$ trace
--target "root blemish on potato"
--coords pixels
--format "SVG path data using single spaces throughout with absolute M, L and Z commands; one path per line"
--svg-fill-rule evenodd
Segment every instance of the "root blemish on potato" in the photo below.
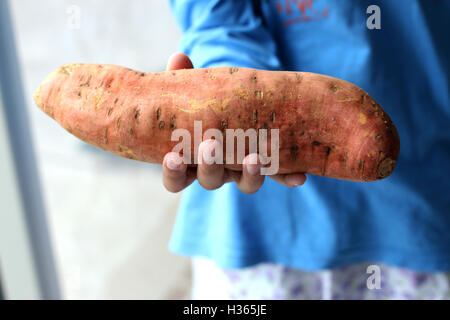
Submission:
M 358 163 L 358 167 L 361 171 L 363 175 L 364 172 L 364 160 L 360 160 Z
M 176 116 L 174 115 L 173 114 L 171 118 L 170 129 L 173 130 L 176 128 L 175 120 L 176 122 Z
M 224 132 L 226 132 L 224 131 L 228 128 L 228 124 L 227 120 L 223 119 L 222 121 L 221 119 L 221 131 Z
M 230 74 L 233 74 L 239 71 L 239 68 L 233 67 L 232 66 L 229 70 Z
M 386 158 L 380 163 L 377 169 L 377 173 L 379 178 L 383 178 L 389 176 L 392 172 L 395 166 L 396 161 L 391 159 L 392 158 Z
M 81 84 L 80 87 L 88 87 L 90 86 L 90 82 L 92 77 L 92 75 L 89 75 L 86 81 L 86 82 Z
M 295 145 L 291 147 L 290 152 L 292 161 L 296 161 L 297 159 L 299 147 L 296 145 Z
M 263 97 L 263 92 L 261 91 L 255 91 L 255 97 L 258 99 L 262 99 Z
M 109 128 L 105 127 L 104 126 L 103 137 L 103 143 L 106 145 L 108 143 L 107 134 L 107 129 Z
M 139 108 L 136 108 L 134 115 L 134 117 L 136 124 L 139 124 L 139 117 L 141 112 Z
M 258 112 L 257 110 L 253 110 L 253 122 L 255 125 L 258 121 Z
M 121 119 L 121 117 L 119 116 L 116 121 L 116 126 L 115 127 L 117 131 L 120 129 Z

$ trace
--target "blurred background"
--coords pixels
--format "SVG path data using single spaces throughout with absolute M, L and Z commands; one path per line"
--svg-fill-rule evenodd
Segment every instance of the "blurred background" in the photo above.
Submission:
M 73 299 L 189 299 L 191 283 L 189 259 L 169 253 L 167 246 L 180 197 L 169 193 L 162 187 L 160 166 L 132 161 L 114 156 L 90 146 L 73 137 L 37 108 L 32 101 L 33 92 L 48 73 L 60 65 L 72 62 L 116 64 L 147 72 L 162 71 L 170 54 L 176 51 L 180 33 L 171 14 L 168 0 L 135 0 L 131 1 L 113 0 L 15 0 L 9 2 L 10 11 L 30 124 L 43 200 L 62 298 Z

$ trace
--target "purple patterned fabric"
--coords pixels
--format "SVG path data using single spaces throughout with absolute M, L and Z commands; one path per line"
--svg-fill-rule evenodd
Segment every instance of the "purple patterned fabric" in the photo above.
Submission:
M 325 271 L 312 272 L 299 270 L 275 264 L 261 264 L 248 268 L 228 270 L 221 270 L 224 277 L 230 283 L 227 295 L 229 299 L 334 299 L 338 300 L 349 299 L 450 299 L 450 273 L 424 273 L 373 263 L 366 263 L 352 265 Z

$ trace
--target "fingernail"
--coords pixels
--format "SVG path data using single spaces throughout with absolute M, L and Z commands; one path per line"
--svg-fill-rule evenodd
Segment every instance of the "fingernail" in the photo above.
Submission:
M 258 154 L 254 153 L 253 154 L 249 154 L 245 159 L 244 161 L 247 171 L 250 175 L 255 175 L 260 174 L 261 163 L 258 163 L 259 158 Z
M 214 140 L 207 140 L 203 142 L 202 143 L 199 148 L 199 153 L 201 157 L 201 163 L 205 163 L 209 165 L 211 165 L 215 163 L 215 159 L 216 151 L 215 149 L 216 143 Z
M 305 180 L 303 176 L 304 175 L 288 175 L 287 177 L 286 175 L 285 182 L 290 185 L 294 187 L 299 186 L 303 184 Z
M 207 164 L 212 164 L 214 157 L 215 156 L 211 153 L 215 152 L 208 147 L 210 146 L 206 146 L 202 149 L 201 154 L 202 158 L 202 162 L 206 163 Z
M 260 165 L 258 164 L 247 164 L 246 166 L 247 172 L 251 175 L 256 176 L 254 175 L 260 174 Z
M 177 171 L 181 171 L 182 167 L 182 159 L 180 156 L 176 155 L 169 155 L 166 162 L 167 167 L 171 170 Z

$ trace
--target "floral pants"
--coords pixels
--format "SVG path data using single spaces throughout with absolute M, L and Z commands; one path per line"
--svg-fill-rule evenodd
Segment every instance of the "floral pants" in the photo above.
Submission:
M 239 269 L 221 269 L 210 260 L 195 257 L 192 262 L 193 270 L 193 280 L 192 299 L 199 299 L 408 299 L 450 299 L 450 273 L 439 272 L 431 273 L 418 272 L 375 263 L 365 263 L 346 266 L 323 271 L 304 271 L 275 264 L 265 263 L 250 267 Z

